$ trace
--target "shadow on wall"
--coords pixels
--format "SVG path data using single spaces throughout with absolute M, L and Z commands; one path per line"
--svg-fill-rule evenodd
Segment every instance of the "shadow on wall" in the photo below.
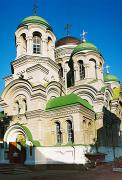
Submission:
M 0 140 L 3 140 L 4 139 L 4 135 L 7 129 L 10 125 L 11 120 L 12 122 L 12 117 L 10 116 L 5 115 L 4 112 L 1 112 L 2 116 L 1 114 L 0 121 Z
M 120 128 L 121 120 L 114 114 L 108 110 L 104 107 L 103 110 L 103 127 L 97 130 L 97 139 L 95 144 L 97 152 L 99 149 L 100 151 L 100 147 L 104 147 L 105 148 L 101 148 L 101 151 L 105 152 L 104 151 L 108 152 L 105 154 L 110 153 L 109 151 L 111 151 L 111 157 L 112 155 L 111 160 L 114 159 L 119 156 L 122 156 L 122 153 L 119 155 L 117 151 L 117 147 L 118 148 L 121 148 L 122 146 L 122 136 Z M 116 153 L 117 152 L 117 155 Z

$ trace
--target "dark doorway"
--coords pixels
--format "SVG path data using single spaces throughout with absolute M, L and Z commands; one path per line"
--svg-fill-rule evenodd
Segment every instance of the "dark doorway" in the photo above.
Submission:
M 9 157 L 10 163 L 24 164 L 24 162 L 26 158 L 26 153 L 25 142 L 26 141 L 22 140 L 22 136 L 21 134 L 21 138 L 20 140 L 20 135 L 18 135 L 16 142 L 9 142 Z

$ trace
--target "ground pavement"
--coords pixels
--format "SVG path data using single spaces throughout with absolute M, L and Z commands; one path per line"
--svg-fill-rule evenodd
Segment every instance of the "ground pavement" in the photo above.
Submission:
M 9 166 L 4 167 L 0 166 L 0 180 L 122 180 L 122 173 L 114 172 L 112 172 L 112 164 L 105 164 L 92 169 L 86 170 L 88 171 L 74 170 L 34 170 L 23 167 L 15 166 L 12 170 L 12 167 L 7 167 Z

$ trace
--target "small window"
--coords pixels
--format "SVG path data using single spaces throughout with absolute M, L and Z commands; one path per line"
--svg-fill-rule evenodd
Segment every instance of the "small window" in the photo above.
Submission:
M 25 98 L 23 101 L 24 108 L 23 106 L 24 110 L 25 113 L 27 110 L 27 102 Z
M 36 54 L 41 54 L 41 37 L 36 35 L 33 37 L 33 53 Z
M 15 102 L 16 106 L 17 114 L 21 113 L 20 112 L 20 106 L 18 101 Z
M 81 59 L 79 62 L 79 67 L 80 79 L 81 80 L 85 78 L 85 68 L 83 64 L 83 61 Z
M 74 137 L 73 133 L 72 122 L 68 120 L 67 123 L 67 129 L 68 139 L 68 143 L 73 143 L 74 141 Z
M 56 140 L 57 144 L 61 144 L 61 136 L 60 123 L 58 122 L 56 122 Z
M 62 78 L 63 76 L 63 69 L 61 63 L 58 64 L 59 68 L 59 73 L 58 71 L 59 75 L 59 78 Z

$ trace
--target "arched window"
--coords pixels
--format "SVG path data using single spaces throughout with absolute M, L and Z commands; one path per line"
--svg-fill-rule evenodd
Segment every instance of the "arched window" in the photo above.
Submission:
M 63 69 L 61 63 L 57 64 L 59 65 L 59 78 L 62 78 L 63 76 Z
M 51 37 L 48 37 L 48 44 L 49 46 L 52 42 L 52 41 Z
M 34 32 L 33 37 L 33 53 L 36 54 L 41 54 L 41 37 L 40 33 L 36 32 Z
M 61 136 L 60 123 L 58 122 L 56 122 L 56 142 L 57 144 L 61 144 Z
M 74 85 L 75 80 L 74 77 L 75 79 L 74 74 L 74 62 L 72 61 L 68 61 L 68 65 L 70 69 L 67 73 L 67 79 L 66 77 L 67 81 L 67 87 L 75 86 Z
M 27 102 L 25 98 L 23 101 L 23 111 L 26 112 L 27 110 Z
M 79 70 L 80 80 L 84 79 L 85 77 L 85 68 L 82 60 L 79 60 Z
M 20 109 L 19 102 L 17 101 L 15 103 L 17 115 L 18 114 L 20 113 Z
M 74 142 L 74 138 L 73 131 L 72 123 L 69 119 L 67 122 L 67 129 L 68 139 L 68 143 L 73 143 Z
M 102 64 L 101 61 L 99 66 L 101 67 L 99 68 L 102 68 Z

